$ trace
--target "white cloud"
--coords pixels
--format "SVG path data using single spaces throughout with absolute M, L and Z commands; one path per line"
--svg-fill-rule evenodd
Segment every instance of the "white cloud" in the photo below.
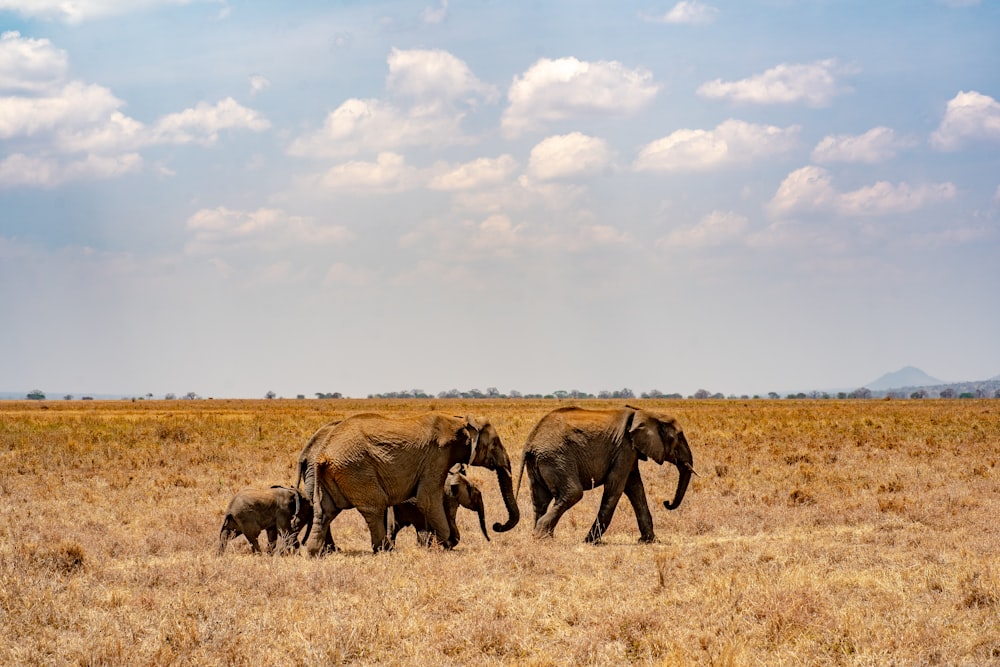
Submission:
M 651 22 L 659 22 L 671 24 L 706 24 L 714 22 L 718 14 L 718 9 L 714 7 L 696 0 L 682 0 L 664 15 L 655 16 L 644 13 L 640 15 L 642 19 Z
M 327 189 L 364 193 L 380 193 L 406 190 L 417 186 L 420 181 L 420 175 L 416 169 L 407 165 L 403 156 L 395 153 L 383 152 L 378 154 L 375 162 L 353 161 L 336 165 L 320 177 L 319 184 Z
M 46 95 L 32 96 L 16 96 L 0 98 L 0 140 L 15 137 L 31 137 L 42 132 L 51 132 L 61 128 L 77 128 L 96 125 L 105 120 L 123 103 L 102 86 L 77 82 L 71 82 Z
M 73 24 L 87 20 L 91 20 L 130 13 L 154 8 L 158 6 L 176 6 L 190 4 L 191 0 L 0 0 L 0 11 L 9 10 L 26 17 L 53 19 Z M 217 4 L 225 4 L 215 0 L 205 0 Z
M 249 77 L 250 93 L 252 97 L 266 90 L 271 84 L 270 80 L 263 76 L 258 74 L 254 74 Z
M 786 128 L 748 123 L 732 119 L 722 123 L 713 130 L 680 129 L 661 139 L 652 142 L 641 148 L 633 166 L 638 171 L 654 170 L 659 171 L 706 170 L 736 164 L 748 164 L 759 158 L 785 154 L 795 147 L 800 129 L 797 125 Z
M 212 253 L 246 247 L 261 250 L 270 250 L 291 245 L 314 245 L 342 243 L 353 238 L 353 234 L 343 226 L 321 224 L 312 218 L 291 215 L 280 209 L 262 208 L 255 211 L 242 211 L 219 207 L 202 209 L 193 214 L 187 221 L 186 228 L 194 236 L 185 249 L 190 254 Z
M 291 143 L 287 152 L 293 156 L 318 158 L 351 156 L 363 151 L 397 150 L 405 147 L 434 144 L 445 145 L 467 142 L 460 126 L 465 114 L 460 105 L 473 106 L 481 99 L 489 101 L 496 97 L 496 89 L 477 80 L 464 62 L 447 52 L 439 50 L 405 50 L 393 49 L 388 56 L 389 71 L 385 87 L 402 105 L 379 99 L 348 99 L 327 116 L 321 129 L 298 138 Z
M 393 48 L 388 57 L 389 72 L 386 82 L 386 89 L 392 94 L 412 98 L 424 104 L 446 104 L 458 101 L 474 104 L 481 98 L 494 102 L 498 95 L 496 87 L 484 83 L 476 78 L 465 62 L 445 50 L 402 50 Z
M 979 140 L 1000 141 L 1000 104 L 993 98 L 975 91 L 960 92 L 948 102 L 945 115 L 940 125 L 930 137 L 930 144 L 938 150 L 949 151 L 957 150 L 968 143 Z
M 885 181 L 879 181 L 873 185 L 840 195 L 838 205 L 840 212 L 846 215 L 874 216 L 914 211 L 930 204 L 953 199 L 956 193 L 956 187 L 950 182 L 912 186 L 904 182 L 894 185 Z
M 821 167 L 807 166 L 790 173 L 781 184 L 768 206 L 772 214 L 780 217 L 802 212 L 819 211 L 828 211 L 851 216 L 876 216 L 909 212 L 919 209 L 931 204 L 952 199 L 956 193 L 956 187 L 950 182 L 912 186 L 904 181 L 896 185 L 883 181 L 846 193 L 838 192 L 829 173 Z
M 812 151 L 811 160 L 821 163 L 840 162 L 865 163 L 879 163 L 893 158 L 899 150 L 911 146 L 912 142 L 899 138 L 890 127 L 878 126 L 860 135 L 829 135 L 823 138 Z
M 48 39 L 23 38 L 18 31 L 7 31 L 0 34 L 0 93 L 37 93 L 51 90 L 57 87 L 65 80 L 68 69 L 68 60 L 66 52 L 55 48 Z
M 435 137 L 446 137 L 459 131 L 456 119 L 435 114 L 412 114 L 375 99 L 355 99 L 346 101 L 328 115 L 321 130 L 296 139 L 289 148 L 289 154 L 300 157 L 341 157 L 355 154 L 363 150 L 381 150 L 425 144 Z
M 508 136 L 515 136 L 527 131 L 541 127 L 548 123 L 588 114 L 620 115 L 634 113 L 648 104 L 657 93 L 659 86 L 653 82 L 652 74 L 644 68 L 628 68 L 616 61 L 585 62 L 572 57 L 553 60 L 545 58 L 539 60 L 520 76 L 516 76 L 508 91 L 509 105 L 502 117 L 502 128 Z
M 677 229 L 656 241 L 657 247 L 678 248 L 693 248 L 718 246 L 735 241 L 743 235 L 748 225 L 748 219 L 743 215 L 730 211 L 713 211 L 691 228 Z
M 425 23 L 435 25 L 444 22 L 448 14 L 448 0 L 441 0 L 439 7 L 426 7 L 421 14 L 421 20 Z
M 838 75 L 849 72 L 849 68 L 842 68 L 833 58 L 806 64 L 781 64 L 758 75 L 734 82 L 724 82 L 719 79 L 705 83 L 696 90 L 699 95 L 713 99 L 727 99 L 734 102 L 759 104 L 802 103 L 815 107 L 828 106 L 834 96 L 850 90 L 837 82 Z
M 119 111 L 126 104 L 104 86 L 66 79 L 68 68 L 65 52 L 57 49 L 47 40 L 25 39 L 15 32 L 6 32 L 0 38 L 0 90 L 13 93 L 0 98 L 0 139 L 20 139 L 19 153 L 5 159 L 4 185 L 51 186 L 74 180 L 115 177 L 141 169 L 144 160 L 135 152 L 146 146 L 161 143 L 215 142 L 220 130 L 240 128 L 259 131 L 271 126 L 264 117 L 228 98 L 213 106 L 203 103 L 192 109 L 164 116 L 151 128 Z M 15 163 L 25 170 L 19 177 L 10 170 Z
M 193 108 L 165 116 L 158 121 L 152 130 L 153 142 L 181 144 L 195 142 L 210 144 L 217 141 L 219 131 L 231 129 L 245 129 L 257 132 L 270 128 L 270 122 L 256 111 L 243 106 L 228 97 L 212 105 L 202 101 Z
M 574 132 L 569 134 L 551 136 L 540 142 L 532 148 L 529 159 L 528 174 L 534 178 L 541 180 L 546 180 L 576 176 L 600 171 L 610 164 L 612 157 L 612 151 L 605 140 L 585 135 L 579 132 Z
M 497 158 L 481 158 L 453 167 L 438 168 L 442 171 L 429 180 L 428 187 L 435 190 L 453 191 L 458 190 L 469 190 L 498 185 L 506 181 L 518 166 L 516 160 L 507 153 Z
M 495 214 L 478 224 L 475 228 L 470 244 L 473 249 L 479 251 L 486 251 L 497 256 L 509 258 L 514 256 L 518 248 L 526 243 L 522 235 L 525 228 L 524 224 L 515 225 L 507 215 Z

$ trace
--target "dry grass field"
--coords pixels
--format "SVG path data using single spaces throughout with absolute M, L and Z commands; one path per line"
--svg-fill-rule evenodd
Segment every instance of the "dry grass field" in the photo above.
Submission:
M 0 402 L 0 665 L 237 664 L 427 664 L 986 665 L 1000 662 L 1000 401 L 632 401 L 676 416 L 685 428 L 698 472 L 679 511 L 667 512 L 660 502 L 673 496 L 677 473 L 670 465 L 641 464 L 660 543 L 640 546 L 633 511 L 624 497 L 602 546 L 582 542 L 596 513 L 600 491 L 592 491 L 563 518 L 552 541 L 533 541 L 526 479 L 520 492 L 522 524 L 485 542 L 470 511 L 458 514 L 464 540 L 453 552 L 418 547 L 412 529 L 400 534 L 396 552 L 373 555 L 358 512 L 344 512 L 333 525 L 341 552 L 322 558 L 253 556 L 242 537 L 220 558 L 215 553 L 223 508 L 239 488 L 295 482 L 295 456 L 314 430 L 329 420 L 364 410 L 395 414 L 432 410 L 489 415 L 518 468 L 525 436 L 555 401 L 217 401 Z M 474 467 L 469 473 L 486 494 L 488 523 L 505 518 L 494 475 Z

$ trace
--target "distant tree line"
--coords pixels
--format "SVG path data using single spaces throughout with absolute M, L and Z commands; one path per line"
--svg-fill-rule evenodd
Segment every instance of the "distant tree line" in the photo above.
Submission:
M 1000 398 L 1000 380 L 990 380 L 981 382 L 904 388 L 883 391 L 874 391 L 864 386 L 849 392 L 842 391 L 835 394 L 819 391 L 788 393 L 783 397 L 789 399 L 871 399 L 875 398 L 908 399 L 941 398 L 945 399 Z M 475 388 L 467 390 L 452 389 L 438 392 L 434 394 L 420 389 L 413 389 L 369 394 L 367 398 L 378 399 L 549 399 L 568 400 L 591 399 L 633 399 L 637 397 L 632 389 L 602 390 L 594 394 L 576 389 L 568 390 L 558 390 L 548 393 L 524 393 L 513 389 L 505 393 L 494 387 L 488 387 L 485 391 Z M 766 398 L 774 400 L 783 398 L 779 393 L 771 391 L 764 395 L 726 395 L 701 388 L 687 397 L 680 393 L 665 393 L 657 389 L 640 393 L 638 398 L 647 399 L 747 400 Z M 193 391 L 179 397 L 173 393 L 164 394 L 164 400 L 195 400 L 203 398 Z M 349 398 L 340 392 L 314 392 L 316 399 L 336 399 Z M 25 394 L 28 400 L 46 400 L 46 395 L 42 390 L 35 389 Z M 130 400 L 153 400 L 154 394 L 148 393 Z M 278 397 L 274 391 L 267 391 L 264 397 L 271 400 Z M 61 397 L 65 400 L 74 400 L 72 393 Z M 297 394 L 297 399 L 305 399 L 305 394 Z M 83 396 L 81 400 L 93 400 L 91 396 Z

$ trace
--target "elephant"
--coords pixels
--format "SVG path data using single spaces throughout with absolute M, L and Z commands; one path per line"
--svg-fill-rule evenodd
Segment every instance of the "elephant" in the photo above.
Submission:
M 315 486 L 314 468 L 310 467 L 314 452 L 325 442 L 326 434 L 342 420 L 335 420 L 326 424 L 318 430 L 302 448 L 297 460 L 298 475 L 295 486 L 297 490 L 304 484 L 303 494 L 312 500 Z M 338 550 L 330 530 L 324 536 L 324 549 L 328 552 L 334 552 Z
M 450 471 L 445 483 L 444 492 L 445 510 L 453 541 L 457 543 L 461 538 L 459 529 L 455 520 L 459 505 L 477 513 L 481 530 L 486 540 L 490 541 L 485 521 L 485 510 L 481 491 L 465 475 L 464 465 L 459 464 Z M 411 499 L 406 502 L 392 506 L 393 519 L 388 530 L 393 544 L 399 531 L 408 526 L 414 526 L 418 534 L 418 541 L 421 545 L 429 546 L 431 539 L 430 529 L 427 521 L 418 508 L 415 499 Z
M 298 532 L 305 526 L 307 539 L 312 526 L 313 512 L 312 502 L 297 489 L 276 485 L 266 489 L 245 489 L 236 494 L 228 504 L 220 531 L 219 554 L 223 553 L 229 541 L 242 534 L 248 539 L 254 553 L 262 553 L 257 536 L 266 529 L 270 551 L 275 552 L 279 535 L 284 540 L 292 535 L 294 551 L 299 548 Z
M 495 471 L 508 514 L 506 524 L 494 523 L 494 532 L 505 532 L 515 527 L 520 517 L 513 490 L 510 460 L 495 428 L 483 417 L 457 417 L 434 412 L 400 418 L 388 418 L 371 414 L 354 415 L 336 424 L 324 426 L 314 437 L 307 475 L 312 478 L 314 515 L 312 532 L 306 543 L 306 551 L 311 557 L 319 554 L 331 521 L 344 509 L 357 508 L 368 524 L 373 552 L 393 548 L 386 530 L 387 509 L 413 498 L 438 542 L 449 549 L 454 545 L 444 505 L 444 487 L 449 471 L 456 463 L 463 462 Z
M 527 468 L 534 513 L 534 538 L 552 537 L 560 517 L 583 496 L 584 490 L 604 485 L 599 512 L 585 540 L 591 543 L 599 542 L 611 521 L 623 490 L 634 509 L 640 532 L 639 543 L 655 542 L 653 523 L 638 466 L 640 460 L 653 459 L 658 465 L 668 460 L 678 468 L 679 478 L 673 502 L 663 501 L 669 511 L 680 506 L 694 469 L 691 451 L 681 427 L 673 418 L 629 406 L 620 409 L 593 410 L 574 407 L 564 407 L 546 414 L 535 426 L 527 438 L 518 477 L 518 491 L 525 468 Z

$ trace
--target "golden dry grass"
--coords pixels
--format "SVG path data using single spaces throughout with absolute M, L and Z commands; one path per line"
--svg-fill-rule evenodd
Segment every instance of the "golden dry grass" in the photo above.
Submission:
M 454 552 L 418 548 L 412 529 L 400 535 L 396 553 L 371 555 L 366 528 L 356 512 L 342 514 L 333 526 L 343 552 L 321 559 L 252 556 L 241 537 L 221 558 L 214 555 L 223 508 L 240 487 L 293 482 L 296 453 L 318 425 L 359 411 L 480 413 L 491 417 L 517 466 L 525 436 L 554 401 L 307 401 L 51 402 L 0 403 L 0 664 L 466 664 L 573 665 L 585 664 L 984 665 L 1000 661 L 1000 401 L 642 401 L 681 420 L 699 469 L 681 509 L 668 513 L 659 502 L 673 495 L 675 470 L 642 464 L 660 543 L 640 546 L 632 510 L 624 498 L 602 547 L 581 543 L 598 509 L 599 491 L 591 492 L 563 518 L 552 541 L 533 541 L 527 487 L 521 490 L 522 523 L 511 532 L 483 541 L 471 512 L 459 512 L 463 541 Z M 485 492 L 489 523 L 504 517 L 493 475 L 475 467 L 470 474 Z

